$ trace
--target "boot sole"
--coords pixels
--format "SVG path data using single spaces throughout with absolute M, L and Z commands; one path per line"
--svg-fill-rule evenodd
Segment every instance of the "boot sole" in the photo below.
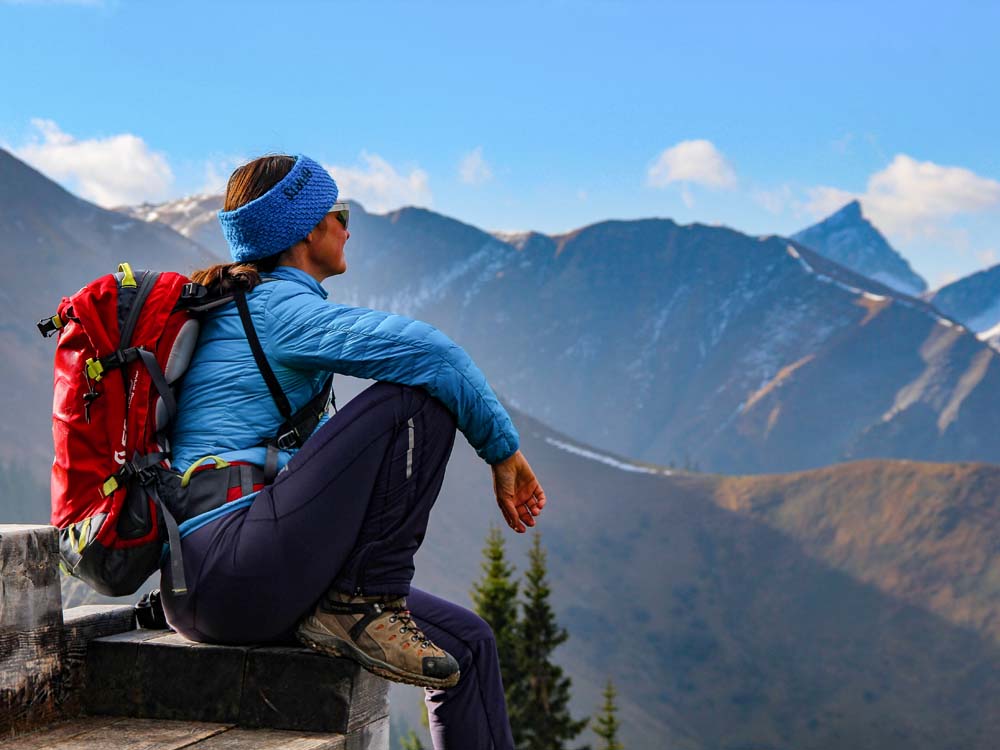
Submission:
M 368 671 L 380 677 L 393 681 L 424 687 L 443 689 L 455 686 L 460 679 L 460 671 L 446 678 L 433 678 L 404 670 L 370 656 L 359 649 L 352 643 L 331 634 L 310 629 L 304 623 L 296 629 L 296 638 L 303 644 L 312 649 L 330 656 L 347 658 L 357 663 Z

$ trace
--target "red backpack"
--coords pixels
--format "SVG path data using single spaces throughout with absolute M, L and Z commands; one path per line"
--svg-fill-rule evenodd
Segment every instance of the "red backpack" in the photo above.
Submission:
M 37 324 L 45 337 L 58 331 L 54 378 L 53 431 L 55 453 L 51 481 L 52 524 L 59 528 L 61 565 L 66 572 L 82 578 L 104 595 L 119 596 L 133 593 L 160 565 L 164 529 L 173 548 L 179 549 L 177 526 L 155 490 L 158 468 L 169 468 L 169 450 L 164 433 L 174 415 L 176 404 L 172 386 L 187 368 L 197 340 L 199 324 L 187 308 L 203 289 L 176 272 L 134 271 L 124 262 L 116 273 L 100 277 L 60 303 L 56 315 Z M 183 593 L 183 568 L 173 571 L 175 592 Z
M 59 529 L 61 567 L 105 595 L 118 596 L 134 593 L 160 565 L 164 540 L 169 544 L 171 588 L 176 596 L 186 593 L 177 516 L 181 521 L 226 502 L 232 472 L 238 477 L 236 489 L 258 490 L 274 479 L 279 450 L 300 447 L 317 427 L 333 398 L 332 374 L 320 392 L 294 413 L 268 363 L 253 326 L 244 291 L 210 298 L 207 289 L 174 272 L 137 271 L 124 262 L 116 273 L 100 277 L 60 303 L 56 315 L 37 324 L 43 337 L 58 332 L 55 366 L 53 412 L 54 459 L 51 483 L 51 522 Z M 171 469 L 167 433 L 176 412 L 175 386 L 188 367 L 197 342 L 200 325 L 196 315 L 235 301 L 256 362 L 284 421 L 273 437 L 261 443 L 268 448 L 265 468 L 234 465 L 214 457 L 216 467 L 193 465 L 183 477 Z

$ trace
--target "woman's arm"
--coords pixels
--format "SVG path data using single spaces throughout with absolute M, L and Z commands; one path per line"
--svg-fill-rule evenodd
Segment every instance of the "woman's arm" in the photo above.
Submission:
M 423 322 L 383 312 L 328 303 L 304 289 L 300 292 L 295 286 L 282 284 L 273 289 L 265 309 L 262 343 L 270 356 L 289 367 L 334 371 L 353 376 L 423 387 L 455 415 L 459 428 L 480 456 L 493 466 L 515 457 L 519 444 L 519 437 L 509 416 L 486 381 L 485 377 L 465 351 L 437 329 Z M 523 468 L 513 476 L 524 478 Z M 515 481 L 515 487 L 521 487 L 520 478 Z

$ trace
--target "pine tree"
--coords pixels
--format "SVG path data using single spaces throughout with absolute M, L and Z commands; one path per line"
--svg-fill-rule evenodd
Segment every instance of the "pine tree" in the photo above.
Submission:
M 414 730 L 410 729 L 406 734 L 400 738 L 400 743 L 402 750 L 425 750 L 420 738 Z
M 558 626 L 554 613 L 549 603 L 550 589 L 546 579 L 547 573 L 546 555 L 541 546 L 540 535 L 536 533 L 529 557 L 524 594 L 523 615 L 518 625 L 520 670 L 522 677 L 513 687 L 512 703 L 516 708 L 523 740 L 517 743 L 518 750 L 564 750 L 567 742 L 577 736 L 587 724 L 587 720 L 573 720 L 568 709 L 571 681 L 552 660 L 553 651 L 569 638 L 566 630 Z
M 620 727 L 620 723 L 617 717 L 617 707 L 615 703 L 616 693 L 613 683 L 609 677 L 603 694 L 604 702 L 601 714 L 594 720 L 593 732 L 605 742 L 597 750 L 624 750 L 623 746 L 618 740 L 617 734 Z
M 497 645 L 500 666 L 515 743 L 519 742 L 521 721 L 513 701 L 513 688 L 520 681 L 518 654 L 517 605 L 518 583 L 511 579 L 515 568 L 506 562 L 504 538 L 499 527 L 491 524 L 483 551 L 482 578 L 474 584 L 471 596 L 476 613 L 491 626 Z

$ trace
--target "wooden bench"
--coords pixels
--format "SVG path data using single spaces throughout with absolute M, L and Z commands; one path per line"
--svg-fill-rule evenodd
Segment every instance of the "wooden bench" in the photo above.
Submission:
M 347 660 L 332 659 L 303 648 L 267 646 L 232 647 L 193 643 L 168 630 L 136 630 L 132 606 L 92 605 L 62 610 L 57 563 L 57 536 L 53 527 L 0 525 L 0 741 L 8 739 L 3 748 L 137 748 L 217 750 L 227 748 L 387 750 L 389 737 L 388 684 Z

